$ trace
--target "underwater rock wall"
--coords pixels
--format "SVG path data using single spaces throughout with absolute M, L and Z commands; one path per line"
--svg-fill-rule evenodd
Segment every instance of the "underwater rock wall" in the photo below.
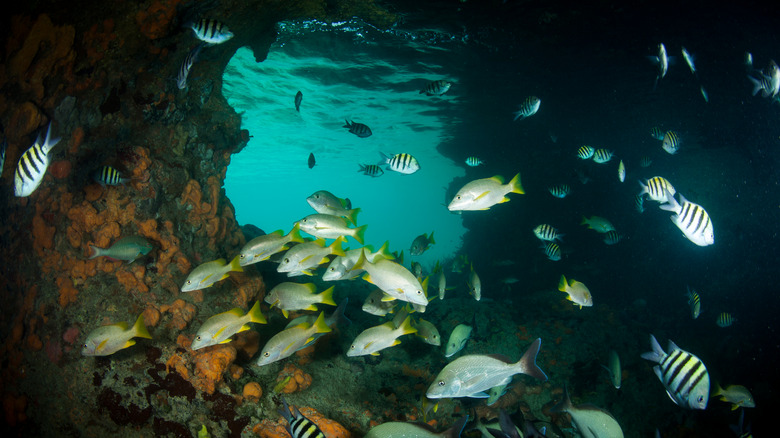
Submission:
M 247 308 L 266 291 L 260 272 L 250 269 L 203 291 L 182 294 L 179 288 L 192 268 L 212 259 L 233 257 L 245 242 L 222 186 L 231 156 L 245 146 L 250 136 L 221 93 L 221 74 L 237 47 L 250 46 L 261 62 L 275 36 L 276 21 L 303 18 L 337 19 L 357 15 L 384 27 L 393 20 L 369 1 L 333 5 L 320 1 L 273 2 L 265 1 L 186 2 L 179 0 L 152 0 L 140 2 L 73 2 L 8 18 L 10 32 L 0 73 L 0 118 L 8 144 L 0 191 L 0 252 L 5 263 L 0 267 L 2 364 L 3 422 L 19 432 L 81 436 L 115 434 L 122 426 L 151 427 L 156 435 L 187 436 L 208 420 L 224 419 L 233 436 L 250 422 L 234 413 L 243 389 L 224 382 L 240 378 L 244 370 L 234 363 L 238 357 L 250 358 L 257 350 L 258 337 L 246 333 L 232 344 L 202 352 L 190 351 L 190 322 L 236 306 Z M 134 321 L 141 313 L 153 337 L 107 358 L 82 357 L 79 351 L 87 333 L 102 324 Z M 41 186 L 28 198 L 18 198 L 13 195 L 14 172 L 20 157 L 51 121 L 53 136 L 60 138 Z M 177 89 L 176 77 L 185 55 L 199 43 L 185 23 L 194 17 L 215 18 L 228 24 L 235 37 L 224 44 L 204 48 L 190 74 L 186 90 Z M 122 237 L 142 235 L 155 246 L 150 253 L 130 263 L 102 257 L 90 259 L 90 245 L 105 249 Z M 130 181 L 118 186 L 101 186 L 92 179 L 92 173 L 105 164 L 116 168 Z

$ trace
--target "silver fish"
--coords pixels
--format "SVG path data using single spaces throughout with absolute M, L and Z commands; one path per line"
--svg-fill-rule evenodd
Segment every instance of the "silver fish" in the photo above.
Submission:
M 694 355 L 681 349 L 670 340 L 668 348 L 671 351 L 667 354 L 660 346 L 652 334 L 650 340 L 653 351 L 641 354 L 642 358 L 657 363 L 653 370 L 666 389 L 669 396 L 678 406 L 694 409 L 706 409 L 710 393 L 710 381 L 707 369 L 701 360 Z
M 49 164 L 49 153 L 53 147 L 57 145 L 60 140 L 59 138 L 52 139 L 51 136 L 51 121 L 47 128 L 46 138 L 42 143 L 40 133 L 33 145 L 23 153 L 19 160 L 15 173 L 14 188 L 15 197 L 26 197 L 31 195 L 41 184 Z
M 177 78 L 177 85 L 179 89 L 184 89 L 187 85 L 187 79 L 192 67 L 196 61 L 199 54 L 203 45 L 202 43 L 197 46 L 188 52 L 188 53 L 179 69 L 179 72 Z
M 514 120 L 523 119 L 531 116 L 537 113 L 540 107 L 541 102 L 539 98 L 535 96 L 530 96 L 519 106 L 519 110 L 514 113 Z
M 194 32 L 197 38 L 212 45 L 226 42 L 234 36 L 223 23 L 217 21 L 212 19 L 204 19 L 199 20 L 197 23 L 193 23 L 189 26 Z

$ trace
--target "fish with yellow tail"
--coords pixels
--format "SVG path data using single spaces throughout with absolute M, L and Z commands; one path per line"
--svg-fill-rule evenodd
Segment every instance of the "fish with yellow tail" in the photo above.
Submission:
M 358 208 L 352 209 L 348 199 L 339 198 L 330 192 L 324 190 L 320 190 L 307 197 L 307 202 L 316 212 L 323 214 L 328 214 L 343 217 L 356 226 L 356 218 L 361 209 Z
M 345 218 L 338 216 L 318 213 L 310 215 L 296 222 L 302 231 L 318 238 L 331 239 L 335 239 L 341 236 L 349 236 L 355 239 L 358 243 L 363 244 L 367 225 L 363 225 L 355 228 L 350 228 Z
M 105 356 L 113 354 L 122 349 L 128 348 L 137 342 L 132 339 L 138 337 L 143 338 L 152 339 L 144 323 L 143 315 L 139 315 L 134 325 L 128 328 L 128 324 L 125 322 L 100 327 L 94 330 L 89 333 L 85 342 L 82 347 L 81 354 L 84 356 Z
M 591 293 L 585 284 L 572 279 L 567 281 L 563 274 L 560 279 L 558 287 L 559 291 L 564 292 L 568 294 L 567 300 L 572 301 L 573 305 L 578 305 L 580 308 L 593 306 L 593 301 Z
M 707 406 L 710 390 L 710 381 L 707 369 L 701 360 L 694 355 L 681 349 L 670 340 L 668 348 L 669 354 L 664 351 L 652 334 L 650 340 L 653 351 L 641 354 L 641 358 L 657 363 L 653 370 L 666 389 L 667 393 L 674 403 L 684 408 L 705 410 Z
M 526 351 L 520 360 L 513 363 L 509 358 L 497 355 L 466 355 L 453 360 L 440 371 L 426 391 L 426 396 L 431 399 L 467 397 L 476 398 L 489 398 L 487 392 L 490 388 L 509 383 L 515 374 L 525 374 L 543 381 L 547 381 L 547 375 L 536 365 L 536 358 L 540 349 L 541 339 L 536 339 Z
M 288 277 L 303 275 L 313 276 L 316 269 L 321 265 L 329 261 L 328 255 L 346 256 L 341 246 L 344 241 L 344 237 L 337 237 L 331 245 L 325 246 L 325 239 L 318 239 L 312 242 L 307 242 L 296 245 L 285 252 L 277 268 L 277 272 L 283 273 L 287 273 Z
M 731 409 L 735 410 L 741 407 L 746 408 L 753 408 L 756 406 L 753 396 L 747 388 L 741 385 L 729 385 L 723 388 L 716 382 L 711 397 L 719 397 L 719 400 L 732 404 Z
M 368 261 L 364 251 L 353 267 L 352 270 L 362 269 L 366 271 L 363 277 L 364 280 L 380 288 L 387 295 L 382 299 L 387 302 L 395 299 L 425 306 L 429 303 L 426 294 L 428 277 L 421 283 L 413 273 L 403 266 L 393 261 L 382 258 L 376 259 L 373 263 Z
M 572 421 L 576 426 L 577 430 L 583 432 L 583 437 L 604 438 L 623 438 L 624 436 L 622 429 L 617 421 L 611 414 L 604 410 L 593 405 L 587 404 L 574 406 L 570 398 L 567 387 L 564 385 L 564 395 L 562 401 L 552 407 L 551 412 L 565 412 L 570 414 Z
M 210 262 L 204 263 L 200 265 L 191 271 L 181 288 L 181 292 L 186 292 L 204 289 L 210 287 L 217 282 L 227 278 L 229 272 L 243 272 L 243 268 L 240 264 L 240 256 L 236 255 L 229 264 L 225 259 L 221 258 Z
M 365 438 L 389 438 L 394 437 L 398 438 L 402 437 L 417 438 L 458 438 L 460 437 L 465 425 L 468 421 L 469 416 L 465 415 L 456 422 L 450 428 L 440 432 L 436 432 L 434 428 L 426 423 L 414 422 L 388 422 L 372 427 L 365 436 Z
M 602 217 L 597 216 L 593 216 L 590 218 L 583 217 L 580 225 L 584 225 L 593 230 L 599 233 L 606 233 L 615 229 L 610 221 Z
M 281 360 L 310 345 L 314 342 L 315 335 L 330 332 L 331 328 L 327 325 L 323 311 L 319 315 L 313 323 L 307 322 L 302 322 L 294 326 L 285 329 L 273 336 L 264 346 L 256 363 L 259 367 L 265 365 Z
M 303 243 L 304 241 L 299 231 L 299 225 L 295 224 L 289 233 L 284 235 L 281 229 L 268 234 L 256 237 L 245 244 L 240 251 L 239 258 L 241 266 L 245 266 L 267 260 L 272 256 L 277 253 L 290 249 L 290 243 Z
M 465 211 L 486 210 L 499 203 L 507 202 L 511 199 L 505 196 L 510 193 L 524 194 L 525 193 L 520 180 L 520 175 L 518 172 L 509 183 L 505 184 L 503 178 L 497 175 L 490 178 L 479 179 L 468 183 L 458 191 L 448 207 L 449 211 Z
M 431 245 L 436 243 L 434 239 L 434 232 L 432 231 L 429 236 L 424 233 L 416 237 L 413 241 L 410 248 L 410 255 L 417 256 L 422 254 L 429 249 Z
M 322 304 L 336 306 L 333 297 L 334 286 L 333 286 L 318 294 L 317 293 L 316 285 L 309 283 L 303 284 L 291 282 L 283 282 L 274 287 L 266 296 L 264 300 L 268 305 L 278 307 L 282 312 L 286 319 L 289 315 L 288 311 L 303 310 L 317 311 L 315 304 Z
M 196 336 L 191 345 L 191 350 L 196 350 L 210 346 L 231 342 L 231 336 L 250 329 L 249 323 L 254 323 L 265 324 L 267 321 L 260 309 L 260 303 L 258 300 L 249 311 L 245 314 L 242 309 L 238 307 L 222 313 L 213 316 L 206 320 L 198 330 Z
M 416 333 L 417 330 L 411 325 L 411 317 L 407 316 L 405 320 L 400 325 L 396 326 L 391 320 L 381 325 L 369 328 L 360 333 L 355 339 L 347 352 L 347 356 L 378 355 L 381 350 L 400 344 L 398 338 L 404 335 Z

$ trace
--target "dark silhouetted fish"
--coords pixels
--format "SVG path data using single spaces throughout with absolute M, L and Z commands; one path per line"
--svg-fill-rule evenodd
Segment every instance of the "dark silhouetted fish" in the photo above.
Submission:
M 316 163 L 315 157 L 312 152 L 309 156 L 308 159 L 308 166 L 310 169 L 314 167 Z
M 300 112 L 300 104 L 301 106 L 303 96 L 301 91 L 297 91 L 296 95 L 295 96 L 295 101 L 294 99 L 296 111 Z
M 444 94 L 451 88 L 452 82 L 444 80 L 436 80 L 428 83 L 423 89 L 419 91 L 419 94 L 426 94 L 427 96 L 440 95 Z
M 366 125 L 361 123 L 351 122 L 345 120 L 344 128 L 348 128 L 350 133 L 352 133 L 361 138 L 365 138 L 371 136 L 372 132 L 370 128 Z

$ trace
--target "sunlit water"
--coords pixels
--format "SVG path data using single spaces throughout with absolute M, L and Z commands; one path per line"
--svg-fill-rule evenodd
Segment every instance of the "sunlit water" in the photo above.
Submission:
M 327 190 L 361 208 L 357 225 L 367 224 L 366 243 L 378 247 L 389 239 L 391 250 L 408 252 L 412 240 L 420 234 L 435 231 L 436 244 L 418 260 L 428 267 L 441 258 L 451 257 L 460 246 L 463 232 L 461 217 L 445 209 L 445 186 L 455 177 L 464 175 L 463 166 L 437 153 L 437 146 L 448 139 L 448 132 L 460 121 L 450 112 L 459 99 L 456 86 L 441 98 L 418 93 L 428 81 L 445 78 L 456 81 L 443 61 L 455 59 L 445 50 L 387 34 L 378 34 L 369 39 L 359 30 L 324 26 L 311 31 L 298 29 L 282 34 L 265 61 L 258 64 L 249 48 L 239 49 L 224 72 L 224 93 L 228 101 L 242 116 L 242 124 L 252 137 L 245 149 L 233 157 L 225 182 L 226 193 L 234 205 L 239 224 L 253 224 L 268 232 L 278 229 L 288 231 L 295 221 L 315 212 L 306 202 L 306 197 L 319 190 Z M 389 154 L 407 153 L 417 158 L 422 169 L 411 176 L 386 170 L 383 176 L 373 178 L 358 172 L 359 164 L 378 164 L 381 152 Z M 363 123 L 371 128 L 374 135 L 361 139 L 343 128 L 346 119 Z M 299 90 L 304 94 L 300 112 L 295 112 L 294 97 Z M 310 153 L 316 157 L 316 165 L 309 170 L 307 160 Z M 356 247 L 357 243 L 350 238 L 347 246 Z

